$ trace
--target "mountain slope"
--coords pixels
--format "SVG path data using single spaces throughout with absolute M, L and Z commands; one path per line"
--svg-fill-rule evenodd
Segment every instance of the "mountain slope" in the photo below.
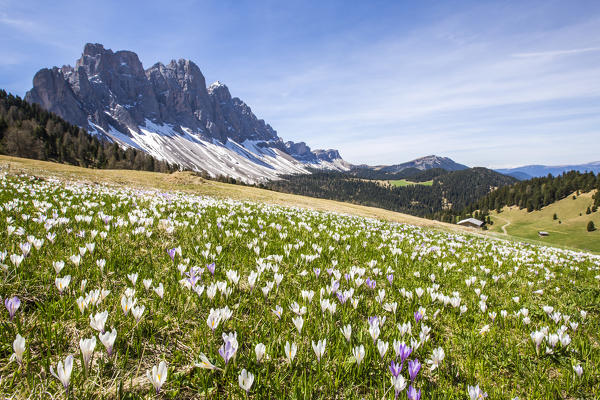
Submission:
M 513 176 L 521 180 L 536 177 L 544 177 L 550 174 L 554 176 L 557 176 L 569 171 L 588 172 L 600 173 L 600 161 L 599 161 L 582 164 L 552 166 L 540 165 L 530 165 L 513 168 L 503 169 L 497 169 L 496 171 L 504 174 Z
M 137 55 L 130 51 L 113 51 L 98 44 L 86 44 L 82 56 L 73 66 L 40 70 L 34 77 L 32 90 L 27 93 L 26 101 L 35 103 L 94 134 L 127 147 L 142 150 L 157 158 L 195 170 L 204 171 L 212 176 L 225 175 L 251 182 L 275 179 L 282 174 L 308 173 L 308 168 L 346 170 L 350 167 L 335 150 L 313 151 L 303 143 L 284 142 L 272 127 L 254 115 L 250 107 L 238 98 L 232 97 L 226 85 L 216 82 L 207 88 L 205 79 L 197 65 L 188 60 L 174 60 L 167 64 L 157 63 L 145 70 Z
M 460 164 L 447 157 L 442 157 L 434 155 L 428 155 L 430 156 L 421 157 L 414 160 L 399 164 L 391 165 L 369 166 L 366 165 L 356 166 L 355 169 L 367 169 L 387 174 L 396 174 L 408 169 L 426 170 L 433 169 L 440 169 L 448 171 L 456 171 L 470 168 L 468 166 Z

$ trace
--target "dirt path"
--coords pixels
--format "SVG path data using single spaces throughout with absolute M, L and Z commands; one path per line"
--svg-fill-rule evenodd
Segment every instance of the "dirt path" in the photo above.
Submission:
M 508 235 L 507 230 L 506 232 L 506 227 L 510 225 L 511 223 L 511 222 L 504 218 L 499 216 L 496 216 L 496 218 L 501 220 L 505 222 L 506 222 L 501 228 L 504 234 L 507 235 Z

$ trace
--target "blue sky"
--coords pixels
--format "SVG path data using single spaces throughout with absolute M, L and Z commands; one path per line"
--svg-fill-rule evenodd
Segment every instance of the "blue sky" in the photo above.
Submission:
M 471 166 L 506 167 L 535 163 L 556 165 L 600 160 L 600 1 L 429 1 L 425 0 L 367 1 L 170 1 L 91 1 L 62 2 L 0 0 L 0 87 L 22 96 L 31 86 L 32 77 L 39 68 L 74 63 L 86 42 L 98 42 L 114 50 L 135 50 L 146 67 L 175 58 L 189 58 L 199 65 L 209 84 L 217 79 L 227 84 L 233 94 L 250 105 L 257 116 L 271 124 L 285 140 L 304 141 L 314 148 L 338 148 L 345 159 L 354 163 L 383 164 L 398 163 L 429 154 L 444 155 Z

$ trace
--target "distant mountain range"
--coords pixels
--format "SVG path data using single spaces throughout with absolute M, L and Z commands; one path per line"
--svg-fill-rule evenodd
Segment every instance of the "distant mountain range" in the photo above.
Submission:
M 558 176 L 565 172 L 572 171 L 600 173 L 600 161 L 599 161 L 584 164 L 572 165 L 544 166 L 546 165 L 529 165 L 520 167 L 504 169 L 496 169 L 496 171 L 516 178 L 520 180 L 526 180 L 535 177 L 544 177 L 550 174 L 554 176 Z
M 200 69 L 192 61 L 181 59 L 167 64 L 157 63 L 145 70 L 137 55 L 130 51 L 113 51 L 100 44 L 87 44 L 75 66 L 39 70 L 33 80 L 33 88 L 26 94 L 25 101 L 35 103 L 93 134 L 126 147 L 140 149 L 159 159 L 198 171 L 204 171 L 213 176 L 223 175 L 251 182 L 257 182 L 277 178 L 280 174 L 308 173 L 309 169 L 348 170 L 351 166 L 342 159 L 337 150 L 313 150 L 304 143 L 284 142 L 270 125 L 255 116 L 249 106 L 238 98 L 232 97 L 227 86 L 218 81 L 207 87 Z

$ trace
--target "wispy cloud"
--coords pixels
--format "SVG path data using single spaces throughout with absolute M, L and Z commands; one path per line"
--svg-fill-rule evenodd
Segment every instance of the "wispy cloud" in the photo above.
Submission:
M 571 55 L 575 55 L 583 53 L 600 51 L 600 47 L 590 47 L 586 48 L 581 48 L 564 50 L 544 51 L 538 52 L 520 53 L 516 53 L 511 56 L 519 58 L 524 58 L 551 57 L 566 56 Z

